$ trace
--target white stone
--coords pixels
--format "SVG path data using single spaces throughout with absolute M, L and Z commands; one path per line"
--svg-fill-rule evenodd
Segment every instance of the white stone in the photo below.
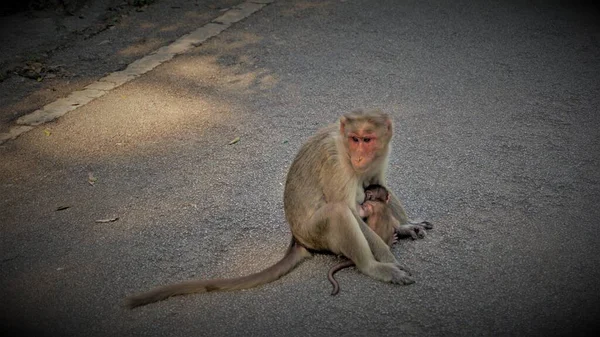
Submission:
M 116 86 L 115 84 L 110 82 L 105 82 L 97 81 L 95 82 L 94 82 L 85 87 L 85 89 L 98 90 L 109 91 L 115 88 Z
M 181 54 L 191 49 L 193 46 L 191 42 L 184 38 L 180 38 L 167 47 L 168 52 L 174 54 L 174 55 Z
M 153 55 L 157 55 L 157 57 L 159 57 L 165 62 L 171 59 L 175 56 L 175 54 L 169 51 L 169 46 L 163 46 L 152 53 Z
M 100 79 L 99 81 L 103 82 L 107 82 L 114 83 L 116 87 L 128 82 L 138 76 L 136 76 L 131 74 L 124 71 L 117 71 L 119 72 L 114 72 Z
M 164 62 L 162 59 L 161 55 L 154 54 L 154 55 L 151 54 L 133 62 L 128 66 L 126 70 L 139 76 L 153 69 Z
M 241 4 L 226 12 L 221 16 L 212 21 L 224 24 L 231 24 L 239 21 L 247 17 L 260 9 L 266 5 L 249 2 L 245 2 Z
M 43 107 L 43 108 L 21 117 L 15 122 L 20 125 L 28 125 L 33 126 L 42 124 L 53 120 L 64 115 L 64 114 L 77 108 L 78 105 L 73 106 L 71 101 L 70 101 L 65 98 L 61 98 Z
M 66 98 L 74 100 L 78 102 L 83 102 L 85 101 L 86 103 L 94 99 L 102 96 L 106 94 L 107 92 L 103 90 L 88 89 L 82 90 L 75 91 Z
M 217 35 L 230 26 L 227 24 L 223 24 L 209 23 L 204 26 L 183 37 L 187 40 L 194 46 L 197 46 L 204 42 L 208 39 Z
M 33 129 L 33 127 L 31 126 L 20 125 L 18 126 L 14 126 L 10 128 L 8 132 L 4 133 L 0 133 L 0 144 L 2 144 L 7 141 L 13 139 L 14 139 L 24 133 L 29 131 Z
M 240 10 L 245 14 L 246 17 L 259 10 L 265 6 L 265 4 L 253 2 L 254 1 L 248 1 L 233 7 Z

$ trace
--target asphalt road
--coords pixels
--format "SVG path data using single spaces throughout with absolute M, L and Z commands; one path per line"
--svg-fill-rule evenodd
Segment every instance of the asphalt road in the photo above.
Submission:
M 179 56 L 52 123 L 43 125 L 0 147 L 0 296 L 1 332 L 28 332 L 51 336 L 314 336 L 419 335 L 434 336 L 523 335 L 570 336 L 597 333 L 600 314 L 600 207 L 600 26 L 596 9 L 584 3 L 536 1 L 277 1 L 186 54 Z M 265 268 L 283 256 L 290 234 L 283 215 L 282 194 L 286 171 L 300 145 L 317 129 L 335 120 L 342 112 L 359 107 L 379 107 L 394 116 L 396 131 L 388 181 L 412 216 L 426 218 L 437 225 L 423 241 L 403 240 L 392 250 L 413 273 L 417 283 L 400 287 L 375 281 L 351 269 L 339 273 L 341 293 L 332 298 L 325 272 L 340 259 L 329 255 L 317 255 L 280 280 L 252 290 L 179 297 L 131 311 L 120 306 L 125 296 L 157 285 L 192 278 L 239 276 Z M 115 222 L 96 224 L 95 220 L 119 217 Z

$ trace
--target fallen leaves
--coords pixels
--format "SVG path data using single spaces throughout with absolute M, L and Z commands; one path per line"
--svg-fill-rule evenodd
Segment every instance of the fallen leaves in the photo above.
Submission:
M 54 78 L 58 76 L 65 76 L 66 74 L 63 65 L 56 65 L 52 66 L 46 65 L 40 62 L 30 61 L 25 63 L 25 65 L 16 68 L 14 72 L 20 76 L 36 80 L 36 81 L 40 82 L 48 78 Z
M 231 141 L 227 144 L 229 145 L 232 145 L 238 143 L 240 141 L 240 137 L 237 137 L 235 138 Z

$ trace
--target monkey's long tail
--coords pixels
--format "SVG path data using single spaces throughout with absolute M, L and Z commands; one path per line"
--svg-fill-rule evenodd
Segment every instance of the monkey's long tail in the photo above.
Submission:
M 228 279 L 194 280 L 158 287 L 146 292 L 127 297 L 125 301 L 125 306 L 129 308 L 133 308 L 166 299 L 173 296 L 214 291 L 220 291 L 246 289 L 272 282 L 287 274 L 306 258 L 310 257 L 311 253 L 305 248 L 295 242 L 292 237 L 292 242 L 283 258 L 275 264 L 257 273 L 241 277 Z
M 334 277 L 334 274 L 338 271 L 345 268 L 350 267 L 355 265 L 353 261 L 349 260 L 347 260 L 331 267 L 328 273 L 328 278 L 331 283 L 333 287 L 332 293 L 331 294 L 332 296 L 336 295 L 339 291 L 339 285 L 337 281 Z

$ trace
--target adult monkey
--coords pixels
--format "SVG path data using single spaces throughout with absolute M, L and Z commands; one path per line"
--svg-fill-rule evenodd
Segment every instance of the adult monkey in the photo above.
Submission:
M 369 111 L 358 110 L 342 116 L 338 122 L 319 131 L 302 146 L 289 170 L 284 191 L 284 211 L 292 233 L 291 243 L 284 257 L 274 265 L 260 272 L 242 277 L 229 279 L 195 280 L 164 286 L 127 298 L 126 305 L 131 308 L 162 300 L 177 295 L 222 290 L 246 289 L 274 281 L 286 274 L 311 255 L 310 251 L 328 251 L 348 257 L 361 272 L 378 280 L 400 284 L 410 284 L 415 282 L 400 265 L 385 242 L 365 224 L 358 214 L 357 207 L 364 200 L 364 187 L 373 184 L 379 184 L 385 187 L 385 175 L 393 130 L 391 118 L 379 110 Z M 398 199 L 390 192 L 390 205 L 395 218 L 400 221 L 399 233 L 410 235 L 416 231 L 425 232 L 421 225 L 411 223 Z

